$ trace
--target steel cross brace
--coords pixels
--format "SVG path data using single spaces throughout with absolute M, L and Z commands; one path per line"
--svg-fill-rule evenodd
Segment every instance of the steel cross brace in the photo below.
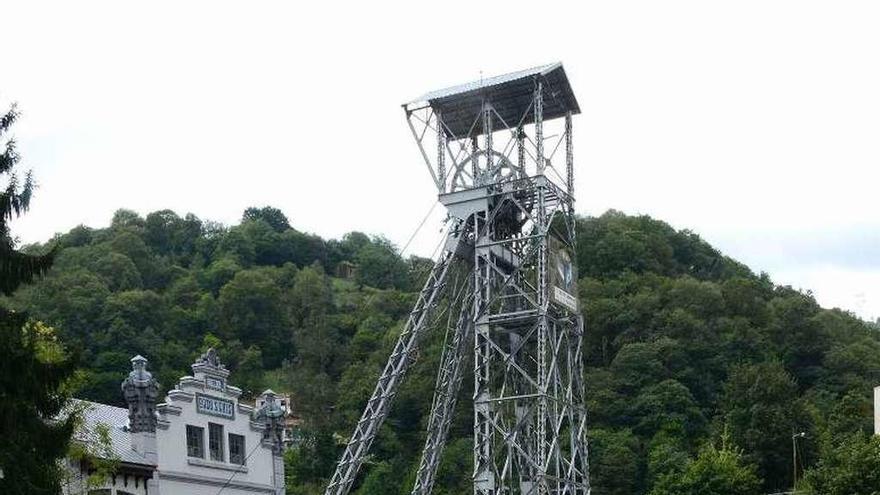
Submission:
M 447 437 L 461 385 L 465 363 L 468 353 L 473 331 L 473 324 L 471 317 L 473 294 L 469 289 L 461 304 L 459 315 L 452 339 L 445 347 L 435 387 L 435 393 L 427 429 L 427 436 L 413 490 L 411 495 L 427 495 L 431 493 Z
M 448 249 L 435 264 L 399 337 L 373 393 L 349 441 L 326 490 L 324 495 L 343 495 L 347 494 L 381 426 L 388 414 L 392 402 L 406 373 L 414 361 L 418 343 L 427 326 L 429 315 L 436 304 L 446 284 L 447 276 L 455 258 L 455 249 Z M 459 227 L 461 222 L 455 222 L 459 225 L 453 225 L 447 237 L 447 246 L 460 242 L 463 235 Z

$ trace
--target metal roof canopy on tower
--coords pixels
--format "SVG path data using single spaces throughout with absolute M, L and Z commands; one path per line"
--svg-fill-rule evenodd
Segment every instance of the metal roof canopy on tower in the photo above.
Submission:
M 505 129 L 532 123 L 535 115 L 530 111 L 525 115 L 534 98 L 535 79 L 541 79 L 543 86 L 543 119 L 548 120 L 565 116 L 568 111 L 575 115 L 581 112 L 561 62 L 551 64 L 484 79 L 427 93 L 420 97 L 405 104 L 406 108 L 413 104 L 425 102 L 442 115 L 448 136 L 453 139 L 481 135 L 483 131 L 479 121 L 484 99 L 488 99 L 501 120 L 493 122 L 493 130 Z

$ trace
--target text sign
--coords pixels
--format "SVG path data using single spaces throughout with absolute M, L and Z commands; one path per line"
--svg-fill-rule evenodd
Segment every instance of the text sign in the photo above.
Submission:
M 234 419 L 234 403 L 229 400 L 218 398 L 196 393 L 196 406 L 197 412 L 229 419 Z
M 208 376 L 206 379 L 206 386 L 213 389 L 218 390 L 223 390 L 225 385 L 224 380 Z
M 550 265 L 548 269 L 550 281 L 552 288 L 550 295 L 551 300 L 574 313 L 578 313 L 577 284 L 577 267 L 573 260 L 567 247 L 556 238 L 551 236 L 549 257 Z
M 564 306 L 574 312 L 578 312 L 578 302 L 576 298 L 572 295 L 558 287 L 553 287 L 553 299 L 558 303 Z

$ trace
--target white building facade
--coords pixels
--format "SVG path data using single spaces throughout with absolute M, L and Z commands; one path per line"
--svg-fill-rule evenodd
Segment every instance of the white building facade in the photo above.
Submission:
M 874 431 L 875 435 L 880 435 L 880 385 L 874 388 L 873 400 L 874 398 Z
M 284 494 L 283 442 L 284 414 L 273 392 L 265 391 L 258 400 L 262 407 L 256 408 L 238 401 L 242 391 L 226 382 L 229 374 L 212 348 L 192 365 L 193 375 L 182 377 L 174 389 L 170 390 L 162 403 L 156 403 L 158 385 L 146 368 L 147 360 L 139 356 L 132 359 L 133 370 L 121 386 L 129 409 L 91 403 L 84 414 L 86 430 L 102 423 L 109 429 L 112 449 L 119 462 L 115 475 L 106 478 L 102 486 L 86 489 L 73 483 L 65 492 L 93 495 L 207 495 Z M 89 466 L 70 466 L 88 475 Z

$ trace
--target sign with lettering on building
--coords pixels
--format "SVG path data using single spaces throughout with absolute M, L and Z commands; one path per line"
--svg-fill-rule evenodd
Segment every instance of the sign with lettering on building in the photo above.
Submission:
M 196 408 L 197 412 L 229 419 L 234 419 L 234 404 L 232 401 L 198 393 L 196 395 Z
M 207 375 L 205 379 L 206 383 L 206 386 L 213 389 L 218 390 L 224 390 L 225 386 L 225 383 L 223 379 L 212 377 Z

